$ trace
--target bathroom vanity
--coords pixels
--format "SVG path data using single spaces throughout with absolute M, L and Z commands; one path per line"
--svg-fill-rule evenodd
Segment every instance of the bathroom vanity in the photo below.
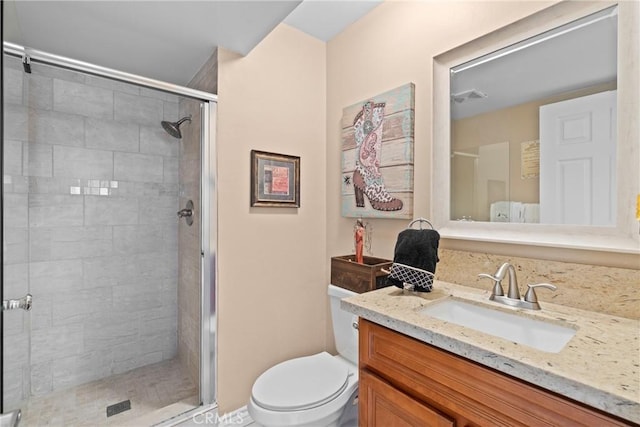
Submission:
M 627 426 L 640 424 L 639 321 L 595 313 L 542 302 L 542 310 L 536 311 L 506 308 L 487 300 L 489 293 L 472 288 L 436 281 L 433 292 L 424 294 L 408 293 L 396 288 L 386 288 L 342 300 L 343 308 L 359 316 L 360 425 L 499 426 L 577 426 Z M 544 351 L 438 319 L 425 313 L 425 308 L 451 298 L 526 317 L 573 328 L 577 333 L 557 352 Z

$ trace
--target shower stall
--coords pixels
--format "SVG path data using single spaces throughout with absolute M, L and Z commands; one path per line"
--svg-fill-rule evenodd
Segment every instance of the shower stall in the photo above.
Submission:
M 215 405 L 215 345 L 215 139 L 216 95 L 4 43 L 3 67 L 2 210 L 2 414 L 21 409 L 23 425 L 152 425 L 203 405 Z

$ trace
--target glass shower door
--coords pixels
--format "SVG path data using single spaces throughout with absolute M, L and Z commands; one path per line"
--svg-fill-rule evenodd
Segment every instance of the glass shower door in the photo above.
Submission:
M 190 228 L 175 215 L 191 197 L 199 211 L 201 101 L 40 63 L 32 65 L 30 74 L 25 72 L 19 59 L 5 56 L 4 77 L 3 194 L 3 297 L 11 307 L 28 305 L 25 296 L 32 294 L 32 310 L 14 309 L 3 312 L 3 412 L 22 408 L 24 425 L 102 425 L 128 421 L 149 426 L 200 404 L 198 384 L 199 350 L 201 229 L 198 215 Z M 176 121 L 185 114 L 193 114 L 193 123 L 182 123 L 183 140 L 167 134 L 160 124 L 162 120 Z M 179 311 L 192 308 L 196 314 Z
M 3 285 L 2 335 L 3 369 L 3 411 L 6 420 L 11 417 L 10 412 L 20 409 L 24 401 L 26 381 L 30 376 L 29 349 L 30 310 L 32 305 L 32 298 L 29 287 L 27 262 L 28 256 L 28 233 L 27 229 L 28 213 L 27 193 L 28 185 L 22 174 L 22 143 L 16 139 L 28 134 L 27 120 L 22 106 L 23 94 L 23 81 L 19 64 L 12 63 L 5 58 L 4 63 L 3 110 L 4 114 L 3 161 L 3 261 L 2 269 Z

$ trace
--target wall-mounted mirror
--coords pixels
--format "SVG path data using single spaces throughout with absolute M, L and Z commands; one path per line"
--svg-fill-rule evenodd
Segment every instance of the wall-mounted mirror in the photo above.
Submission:
M 607 3 L 559 4 L 437 57 L 434 62 L 434 150 L 432 214 L 444 237 L 633 252 L 640 252 L 635 215 L 635 194 L 639 192 L 638 165 L 638 133 L 637 118 L 638 110 L 638 49 L 637 32 L 639 8 L 635 5 Z M 618 114 L 618 106 L 625 106 L 624 111 Z
M 617 67 L 617 5 L 566 24 L 490 54 L 452 68 L 450 77 L 451 97 L 451 219 L 502 222 L 601 225 L 615 225 L 615 222 L 615 153 L 616 143 L 615 134 Z

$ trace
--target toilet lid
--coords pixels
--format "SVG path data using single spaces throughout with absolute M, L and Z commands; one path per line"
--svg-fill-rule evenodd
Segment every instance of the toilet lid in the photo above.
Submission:
M 266 409 L 275 410 L 298 410 L 307 409 L 322 405 L 334 399 L 347 387 L 349 373 L 348 368 L 325 351 L 316 355 L 292 359 L 278 364 L 264 372 L 256 381 L 252 389 L 252 397 L 257 404 Z

